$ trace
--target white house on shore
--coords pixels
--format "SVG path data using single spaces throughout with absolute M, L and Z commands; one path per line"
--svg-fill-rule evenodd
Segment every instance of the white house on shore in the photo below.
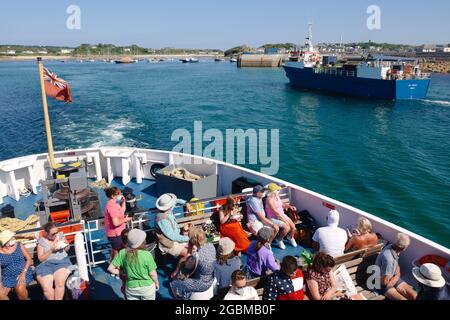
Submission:
M 62 54 L 70 54 L 75 50 L 73 49 L 61 49 L 60 52 Z
M 443 48 L 443 52 L 446 53 L 450 53 L 450 44 L 447 45 L 447 46 Z
M 424 45 L 422 49 L 422 52 L 425 53 L 436 53 L 437 51 L 437 47 L 436 45 L 432 45 L 428 44 L 430 45 Z

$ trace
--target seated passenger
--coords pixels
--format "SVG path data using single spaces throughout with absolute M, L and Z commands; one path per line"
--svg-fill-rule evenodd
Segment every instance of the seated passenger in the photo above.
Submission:
M 242 217 L 238 208 L 236 199 L 230 196 L 226 199 L 226 203 L 222 207 L 219 212 L 220 226 L 220 233 L 221 237 L 227 237 L 231 239 L 235 244 L 235 251 L 239 253 L 247 250 L 250 243 L 250 241 L 247 234 L 243 228 L 240 221 Z
M 156 292 L 159 288 L 159 284 L 156 269 L 157 267 L 152 255 L 146 248 L 146 233 L 139 229 L 133 229 L 127 234 L 126 248 L 121 250 L 116 256 L 109 266 L 108 271 L 119 276 L 121 270 L 123 270 L 126 275 L 126 286 L 125 293 L 126 300 L 155 300 L 156 296 Z
M 235 271 L 241 269 L 241 261 L 240 257 L 235 254 L 235 245 L 233 241 L 229 238 L 225 237 L 220 239 L 219 244 L 217 250 L 217 261 L 216 261 L 214 273 L 217 280 L 217 284 L 220 289 L 230 287 L 231 283 L 231 274 Z
M 351 250 L 359 250 L 368 248 L 372 248 L 378 244 L 378 238 L 376 234 L 372 230 L 372 224 L 367 218 L 361 217 L 358 220 L 355 231 L 353 233 L 347 230 L 349 239 L 346 245 L 345 250 L 347 252 Z
M 420 268 L 416 267 L 412 270 L 413 275 L 419 284 L 419 289 L 416 301 L 417 300 L 450 300 L 450 293 L 447 285 L 440 268 L 434 264 L 429 263 L 427 264 L 423 264 Z
M 53 222 L 48 222 L 44 227 L 45 236 L 39 239 L 37 247 L 37 254 L 38 258 L 41 263 L 36 267 L 37 280 L 41 286 L 44 294 L 47 300 L 62 300 L 65 292 L 65 284 L 70 272 L 72 264 L 67 253 L 70 247 L 66 241 L 64 235 L 58 231 L 58 229 Z
M 267 218 L 262 200 L 264 196 L 265 189 L 260 185 L 258 185 L 253 188 L 253 194 L 247 201 L 247 211 L 248 225 L 256 235 L 260 229 L 265 226 L 272 228 L 272 234 L 268 240 L 268 243 L 271 244 L 275 237 L 278 233 L 279 229 L 278 225 Z
M 336 257 L 344 254 L 345 245 L 347 241 L 347 234 L 345 230 L 338 227 L 339 221 L 339 212 L 335 210 L 330 210 L 327 216 L 327 220 L 328 226 L 317 229 L 317 230 L 313 236 L 313 246 L 316 250 L 327 254 L 333 257 Z
M 296 208 L 287 203 L 283 203 L 279 195 L 279 191 L 283 188 L 274 183 L 270 183 L 268 186 L 269 191 L 267 196 L 266 205 L 265 209 L 267 218 L 268 218 L 275 224 L 280 228 L 277 239 L 278 246 L 282 249 L 285 249 L 285 246 L 283 242 L 284 237 L 289 234 L 288 239 L 293 247 L 297 247 L 297 244 L 294 238 L 296 233 L 296 227 L 293 221 L 285 214 L 284 209 L 291 209 L 296 210 Z
M 308 296 L 313 300 L 336 300 L 342 298 L 345 296 L 343 292 L 337 291 L 337 287 L 333 271 L 335 264 L 333 257 L 323 252 L 317 252 L 314 257 L 312 264 L 306 273 Z
M 14 290 L 19 300 L 28 300 L 28 294 L 27 285 L 33 280 L 32 271 L 30 267 L 32 263 L 32 259 L 22 243 L 16 241 L 14 233 L 8 230 L 5 230 L 0 233 L 0 300 L 9 300 L 8 294 L 9 296 L 10 291 Z
M 374 264 L 380 268 L 380 280 L 381 288 L 377 289 L 379 293 L 384 295 L 391 300 L 416 300 L 417 294 L 412 287 L 402 280 L 399 262 L 399 255 L 408 248 L 410 241 L 410 237 L 402 233 L 396 235 L 396 239 L 393 244 L 386 246 L 378 256 Z
M 285 256 L 282 261 L 280 270 L 269 277 L 269 284 L 265 287 L 263 297 L 264 300 L 304 300 L 305 297 L 304 292 L 304 276 L 302 271 L 298 267 L 297 260 L 291 256 Z
M 265 276 L 268 270 L 273 272 L 278 271 L 280 267 L 278 262 L 276 261 L 272 251 L 268 248 L 269 240 L 272 235 L 272 229 L 267 227 L 262 227 L 258 232 L 257 236 L 257 240 L 252 241 L 247 252 L 247 265 L 246 269 L 248 274 L 248 278 L 250 279 L 258 277 Z
M 179 200 L 177 198 L 175 194 L 165 194 L 157 199 L 156 206 L 159 211 L 156 216 L 155 222 L 156 226 L 156 232 L 158 239 L 158 246 L 162 253 L 169 254 L 175 258 L 180 257 L 186 257 L 188 254 L 188 245 L 189 237 L 182 234 L 172 210 L 176 205 Z M 185 228 L 184 232 L 187 232 Z
M 231 288 L 224 298 L 224 300 L 259 300 L 257 292 L 255 288 L 250 286 L 246 286 L 246 276 L 244 272 L 240 270 L 235 270 L 231 276 L 232 286 Z
M 196 258 L 197 264 L 192 276 L 188 278 L 175 280 L 170 284 L 173 295 L 178 299 L 189 300 L 192 293 L 197 292 L 203 292 L 211 288 L 214 278 L 214 269 L 216 257 L 216 251 L 214 245 L 211 243 L 207 243 L 206 233 L 200 228 L 196 228 L 190 231 L 189 241 L 192 247 L 192 255 Z

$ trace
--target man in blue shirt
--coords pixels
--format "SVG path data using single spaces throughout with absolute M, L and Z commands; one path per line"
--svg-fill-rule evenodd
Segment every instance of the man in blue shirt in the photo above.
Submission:
M 266 217 L 266 215 L 263 204 L 262 199 L 266 190 L 263 186 L 258 185 L 253 188 L 253 194 L 247 201 L 247 208 L 248 226 L 250 230 L 251 228 L 256 235 L 260 229 L 265 226 L 272 228 L 274 230 L 273 234 L 268 243 L 272 243 L 272 242 L 279 231 L 279 226 Z
M 384 295 L 391 300 L 416 300 L 417 294 L 411 286 L 404 281 L 401 277 L 399 261 L 399 255 L 408 248 L 410 241 L 410 237 L 402 233 L 398 233 L 396 239 L 393 244 L 386 246 L 376 259 L 375 265 L 379 267 L 381 272 L 380 276 L 381 288 L 376 289 L 379 293 Z

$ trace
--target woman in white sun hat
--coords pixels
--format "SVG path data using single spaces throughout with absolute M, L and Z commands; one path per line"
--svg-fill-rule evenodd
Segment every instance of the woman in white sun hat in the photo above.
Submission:
M 419 284 L 419 292 L 416 300 L 450 300 L 450 296 L 449 291 L 444 278 L 442 275 L 441 269 L 435 264 L 428 263 L 424 264 L 420 267 L 415 267 L 412 271 L 413 275 Z
M 168 193 L 159 197 L 156 202 L 156 206 L 159 211 L 156 216 L 156 231 L 158 239 L 158 245 L 160 250 L 164 253 L 169 254 L 174 257 L 186 257 L 188 254 L 188 245 L 189 237 L 181 232 L 185 233 L 189 230 L 181 230 L 172 211 L 177 204 L 184 204 L 184 200 L 179 200 L 175 194 Z

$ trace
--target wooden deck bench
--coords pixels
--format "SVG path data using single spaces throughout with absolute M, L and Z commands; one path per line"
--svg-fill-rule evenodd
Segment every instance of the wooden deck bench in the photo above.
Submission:
M 338 269 L 341 265 L 345 265 L 350 276 L 358 292 L 364 296 L 368 300 L 384 300 L 385 296 L 379 294 L 368 289 L 366 285 L 366 282 L 369 276 L 366 271 L 369 266 L 374 264 L 376 259 L 378 255 L 384 247 L 386 243 L 382 242 L 376 246 L 372 248 L 353 251 L 343 255 L 335 258 L 336 265 L 334 270 Z

